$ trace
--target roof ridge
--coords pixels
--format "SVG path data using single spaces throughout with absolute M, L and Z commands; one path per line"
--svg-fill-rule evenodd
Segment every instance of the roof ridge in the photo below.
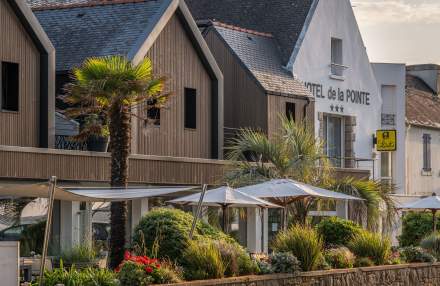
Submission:
M 270 38 L 273 38 L 273 35 L 269 33 L 261 32 L 254 30 L 249 29 L 240 27 L 238 26 L 228 24 L 218 21 L 212 21 L 212 24 L 215 26 L 226 28 L 228 29 L 246 33 L 259 36 Z
M 33 11 L 56 10 L 64 9 L 83 8 L 101 6 L 109 5 L 128 4 L 133 3 L 148 2 L 152 0 L 90 0 L 92 1 L 77 3 L 66 3 L 62 4 L 62 3 L 49 4 L 36 7 L 32 8 Z

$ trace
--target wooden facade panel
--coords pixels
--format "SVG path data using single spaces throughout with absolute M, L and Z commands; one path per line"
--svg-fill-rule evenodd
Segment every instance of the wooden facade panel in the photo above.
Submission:
M 54 175 L 61 181 L 100 182 L 109 182 L 110 176 L 110 157 L 106 154 L 87 152 L 56 150 L 29 148 L 0 148 L 0 179 L 22 179 L 45 180 Z M 177 158 L 141 155 L 135 155 L 130 158 L 129 173 L 129 182 L 133 183 L 156 184 L 173 184 L 196 185 L 205 183 L 210 184 L 221 184 L 224 172 L 228 165 L 223 161 L 208 160 L 187 158 Z
M 299 99 L 288 97 L 279 96 L 273 95 L 267 95 L 268 107 L 268 112 L 267 110 L 268 118 L 268 132 L 269 136 L 271 136 L 279 131 L 281 127 L 281 121 L 279 117 L 281 115 L 286 115 L 286 103 L 290 102 L 295 104 L 295 120 L 304 120 L 304 107 L 307 103 L 307 99 Z M 313 107 L 312 102 L 307 108 L 307 114 L 313 114 Z
M 40 81 L 39 77 L 40 69 L 40 58 L 39 53 L 32 40 L 7 2 L 2 0 L 0 3 L 0 61 L 19 63 L 19 112 L 14 112 L 0 111 L 0 145 L 25 146 L 34 147 L 38 146 L 39 140 L 39 97 Z
M 168 76 L 167 90 L 173 94 L 166 107 L 161 112 L 160 127 L 145 126 L 143 122 L 138 122 L 136 154 L 151 154 L 165 156 L 204 158 L 210 158 L 211 154 L 211 107 L 212 81 L 209 75 L 186 33 L 178 16 L 174 15 L 159 36 L 147 54 L 147 57 L 151 58 L 154 65 L 155 73 Z M 193 130 L 184 128 L 184 88 L 192 88 L 197 90 L 197 128 Z
M 265 93 L 251 76 L 248 71 L 246 71 L 232 51 L 212 28 L 205 37 L 205 39 L 221 70 L 224 76 L 224 126 L 227 128 L 240 128 L 247 127 L 267 131 L 267 102 L 265 97 Z

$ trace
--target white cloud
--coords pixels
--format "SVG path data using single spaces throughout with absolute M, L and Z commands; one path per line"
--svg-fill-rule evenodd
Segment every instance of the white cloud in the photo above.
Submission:
M 358 21 L 363 25 L 370 25 L 388 23 L 394 23 L 396 24 L 403 23 L 435 24 L 440 23 L 440 0 L 353 0 L 352 2 Z

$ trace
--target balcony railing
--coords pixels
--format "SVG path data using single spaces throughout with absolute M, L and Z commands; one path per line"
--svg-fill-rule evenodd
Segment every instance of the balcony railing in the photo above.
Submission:
M 56 135 L 55 138 L 55 147 L 56 149 L 67 150 L 73 150 L 86 151 L 87 149 L 87 143 L 85 142 L 80 142 L 72 140 L 70 136 L 60 135 Z
M 110 155 L 106 153 L 35 148 L 6 146 L 0 146 L 0 178 L 19 180 L 46 180 L 51 176 L 56 176 L 60 181 L 95 182 L 108 183 L 110 178 Z M 192 185 L 208 184 L 213 185 L 224 184 L 224 174 L 234 166 L 229 161 L 193 158 L 187 158 L 145 155 L 131 155 L 129 162 L 129 182 L 143 184 Z M 369 177 L 370 173 L 368 170 L 356 169 L 343 169 L 335 168 L 337 178 L 346 176 L 358 178 Z

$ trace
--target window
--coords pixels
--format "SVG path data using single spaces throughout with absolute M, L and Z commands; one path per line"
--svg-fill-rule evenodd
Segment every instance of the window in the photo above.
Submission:
M 428 172 L 431 171 L 431 135 L 429 134 L 424 134 L 423 137 L 423 170 Z
M 17 63 L 1 62 L 1 81 L 0 85 L 1 91 L 1 109 L 9 111 L 19 111 L 19 67 Z
M 154 125 L 159 126 L 160 124 L 160 108 L 157 107 L 157 99 L 147 100 L 147 117 L 148 121 L 153 123 Z
M 341 39 L 333 38 L 331 40 L 331 74 L 337 76 L 343 76 L 343 72 L 345 68 L 343 65 L 343 43 Z
M 344 139 L 343 122 L 343 118 L 335 116 L 325 115 L 324 118 L 324 130 L 325 150 L 327 155 L 335 167 L 343 167 L 343 159 L 342 161 L 344 147 L 343 145 Z
M 289 120 L 295 121 L 296 117 L 295 119 L 295 103 L 290 102 L 286 102 L 286 115 Z
M 196 93 L 197 93 L 196 89 L 186 88 L 185 87 L 184 96 L 184 127 L 187 128 L 192 129 L 196 129 L 197 127 L 197 98 Z

